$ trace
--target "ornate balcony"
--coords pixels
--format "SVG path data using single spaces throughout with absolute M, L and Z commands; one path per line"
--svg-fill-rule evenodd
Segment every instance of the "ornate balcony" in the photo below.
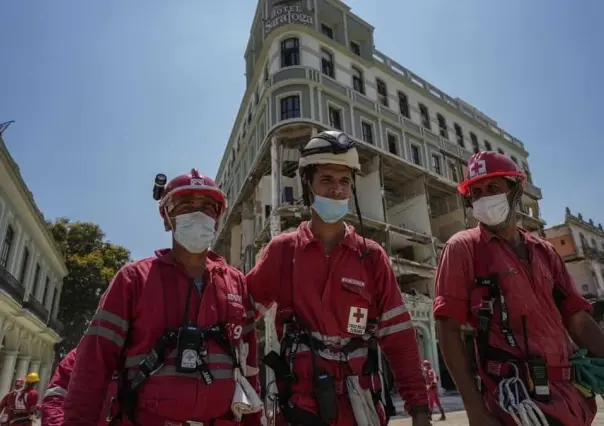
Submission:
M 20 303 L 23 299 L 24 295 L 24 288 L 21 284 L 8 270 L 3 267 L 0 267 L 0 288 L 10 295 L 14 299 Z

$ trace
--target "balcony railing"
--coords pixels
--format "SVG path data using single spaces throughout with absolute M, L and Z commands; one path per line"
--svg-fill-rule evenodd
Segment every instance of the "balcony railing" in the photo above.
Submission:
M 38 319 L 45 324 L 49 323 L 48 322 L 50 313 L 44 306 L 44 305 L 34 298 L 30 296 L 28 300 L 23 302 L 23 308 L 33 313 Z
M 583 242 L 582 245 L 583 252 L 586 258 L 596 260 L 600 260 L 604 259 L 604 252 L 599 250 L 599 249 L 587 245 L 587 243 Z
M 526 182 L 524 186 L 524 192 L 531 197 L 537 200 L 541 200 L 542 198 L 542 193 L 541 189 L 529 182 Z
M 0 267 L 0 288 L 5 291 L 13 298 L 20 303 L 23 299 L 24 295 L 24 288 L 21 284 L 9 271 L 2 267 Z

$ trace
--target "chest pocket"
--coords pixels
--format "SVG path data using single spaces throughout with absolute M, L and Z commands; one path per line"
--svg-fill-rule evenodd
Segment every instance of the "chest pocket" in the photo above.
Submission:
M 222 286 L 225 290 L 224 298 L 225 302 L 225 308 L 222 320 L 225 324 L 225 328 L 227 336 L 232 346 L 236 346 L 240 341 L 243 331 L 243 327 L 246 320 L 246 312 L 244 304 L 243 306 L 242 285 L 237 279 L 237 281 L 229 282 Z
M 363 258 L 353 267 L 346 269 L 337 278 L 339 281 L 339 291 L 334 299 L 340 328 L 344 332 L 356 336 L 362 335 L 366 332 L 369 319 L 375 317 L 373 310 L 374 292 L 370 291 L 374 283 L 369 274 L 366 266 L 367 258 Z M 355 258 L 358 258 L 355 253 Z

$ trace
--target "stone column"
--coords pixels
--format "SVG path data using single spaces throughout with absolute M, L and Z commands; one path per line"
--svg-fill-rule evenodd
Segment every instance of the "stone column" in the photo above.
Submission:
M 16 233 L 16 237 L 14 243 L 11 255 L 11 259 L 9 259 L 9 265 L 8 269 L 15 278 L 19 279 L 19 272 L 18 268 L 21 262 L 21 250 L 23 242 L 25 238 L 25 234 L 21 225 L 17 225 Z
M 29 365 L 28 372 L 29 373 L 34 372 L 39 373 L 40 366 L 40 362 L 41 363 L 39 359 L 32 359 Z
M 40 375 L 40 383 L 38 386 L 38 391 L 40 395 L 44 395 L 44 393 L 48 387 L 48 383 L 50 379 L 51 368 L 51 364 L 45 362 L 40 365 L 39 377 Z
M 253 202 L 247 201 L 242 204 L 242 221 L 241 225 L 242 239 L 243 265 L 243 270 L 247 273 L 252 267 L 254 263 L 253 255 L 254 233 L 254 207 Z
M 282 168 L 281 159 L 282 147 L 279 143 L 277 138 L 274 135 L 271 140 L 271 204 L 270 227 L 270 236 L 272 238 L 280 234 L 281 230 L 280 216 L 276 212 L 281 203 L 281 172 Z
M 23 355 L 25 356 L 19 356 L 17 364 L 16 373 L 16 378 L 25 378 L 29 372 L 28 370 L 30 362 L 31 357 L 27 355 Z
M 14 374 L 15 369 L 15 365 L 17 360 L 18 351 L 4 351 L 4 359 L 0 376 L 0 395 L 6 395 L 10 390 L 12 386 L 12 381 Z

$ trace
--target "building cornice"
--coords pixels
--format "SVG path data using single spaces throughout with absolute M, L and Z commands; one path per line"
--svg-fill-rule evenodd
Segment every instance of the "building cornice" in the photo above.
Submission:
M 455 100 L 444 92 L 415 74 L 374 48 L 371 55 L 381 57 L 386 61 L 373 60 L 369 61 L 352 53 L 347 47 L 340 44 L 318 32 L 312 27 L 296 24 L 288 24 L 272 30 L 263 41 L 261 53 L 255 63 L 254 72 L 251 82 L 247 87 L 241 102 L 233 127 L 217 172 L 216 179 L 220 176 L 226 165 L 229 150 L 233 147 L 234 141 L 237 137 L 239 127 L 247 112 L 247 106 L 257 87 L 259 79 L 264 72 L 264 66 L 257 66 L 265 63 L 268 58 L 268 52 L 274 40 L 279 38 L 285 33 L 295 31 L 312 37 L 327 45 L 331 48 L 348 57 L 358 64 L 367 68 L 376 67 L 387 75 L 438 103 L 443 108 L 465 120 L 469 120 L 472 124 L 496 138 L 503 143 L 519 151 L 527 157 L 529 153 L 522 143 L 497 126 L 498 130 L 509 136 L 513 141 L 496 132 L 473 117 L 466 115 L 460 108 L 455 108 L 439 97 L 432 94 L 430 88 L 444 94 L 449 98 L 472 109 L 475 114 L 477 112 L 487 118 L 481 118 L 486 121 L 493 120 L 481 112 L 474 106 L 460 99 Z M 419 85 L 409 86 L 403 76 L 395 72 L 383 62 L 388 62 L 403 70 L 411 76 L 420 80 L 425 83 L 427 88 Z M 366 22 L 351 12 L 349 7 L 338 0 L 330 0 L 333 5 L 347 8 L 343 12 L 352 17 L 358 19 L 365 24 Z M 252 30 L 258 11 L 258 5 L 252 25 Z
M 5 166 L 14 183 L 25 201 L 30 213 L 39 227 L 51 250 L 61 268 L 60 273 L 62 278 L 68 274 L 64 258 L 54 240 L 47 226 L 43 215 L 37 206 L 31 192 L 24 181 L 22 177 L 18 166 L 10 154 L 4 142 L 2 136 L 0 136 L 0 163 Z
M 573 224 L 588 230 L 604 238 L 604 228 L 600 222 L 597 226 L 591 218 L 589 221 L 585 221 L 581 213 L 578 213 L 576 216 L 572 214 L 569 208 L 567 206 L 565 217 L 565 222 L 568 224 Z

